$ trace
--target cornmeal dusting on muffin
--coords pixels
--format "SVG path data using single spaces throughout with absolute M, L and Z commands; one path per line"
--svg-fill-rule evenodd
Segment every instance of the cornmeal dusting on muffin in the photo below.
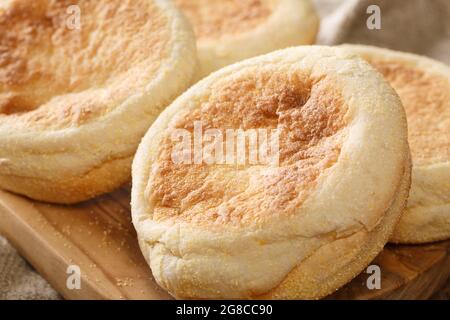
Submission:
M 209 94 L 199 102 L 200 107 L 193 111 L 181 113 L 172 122 L 160 146 L 157 160 L 153 165 L 153 173 L 149 183 L 149 200 L 154 208 L 154 220 L 178 219 L 199 224 L 240 224 L 261 222 L 275 214 L 284 215 L 292 213 L 301 205 L 315 185 L 319 176 L 336 163 L 339 157 L 345 130 L 347 109 L 339 92 L 335 81 L 327 77 L 316 79 L 301 73 L 267 67 L 262 70 L 258 68 L 250 68 L 239 75 L 225 78 L 214 84 Z M 205 128 L 240 129 L 276 128 L 280 131 L 279 166 L 261 165 L 175 165 L 171 158 L 173 144 L 169 134 L 176 128 L 192 130 L 192 123 L 200 120 Z
M 250 30 L 266 20 L 271 14 L 274 1 L 260 0 L 176 0 L 176 4 L 180 7 L 187 16 L 193 25 L 196 35 L 202 39 L 212 38 L 226 34 L 234 34 Z
M 450 83 L 446 78 L 437 74 L 428 73 L 415 67 L 409 66 L 400 61 L 369 59 L 371 64 L 379 71 L 380 71 L 398 93 L 401 99 L 406 111 L 409 129 L 409 141 L 414 165 L 425 165 L 433 163 L 450 161 Z
M 167 45 L 170 36 L 167 19 L 152 2 L 142 0 L 78 1 L 80 24 L 78 29 L 69 27 L 70 15 L 66 9 L 75 3 L 69 0 L 55 1 L 49 0 L 19 1 L 15 0 L 0 13 L 0 117 L 7 115 L 35 125 L 56 126 L 79 125 L 105 113 L 125 99 L 138 88 L 144 85 L 160 66 L 161 61 L 167 54 Z

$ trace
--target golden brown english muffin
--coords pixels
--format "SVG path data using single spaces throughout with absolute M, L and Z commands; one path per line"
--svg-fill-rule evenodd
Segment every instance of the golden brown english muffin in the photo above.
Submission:
M 360 55 L 382 73 L 400 96 L 406 111 L 409 128 L 409 141 L 411 148 L 413 166 L 411 191 L 406 212 L 402 217 L 391 239 L 394 243 L 423 243 L 450 238 L 450 67 L 441 63 L 421 56 L 393 51 L 374 47 L 354 45 L 346 45 L 345 48 Z
M 319 25 L 319 19 L 310 0 L 176 0 L 177 4 L 187 16 L 192 24 L 197 37 L 197 44 L 201 70 L 199 76 L 203 77 L 220 68 L 235 62 L 258 55 L 270 52 L 275 50 L 303 44 L 312 44 L 315 40 Z
M 163 108 L 190 85 L 196 70 L 196 55 L 195 38 L 189 24 L 171 1 L 136 0 L 86 1 L 15 0 L 3 3 L 0 10 L 0 187 L 35 199 L 60 203 L 75 203 L 114 189 L 130 179 L 131 163 L 138 144 L 150 125 Z
M 167 108 L 153 124 L 140 145 L 133 164 L 132 215 L 142 251 L 158 284 L 178 298 L 304 299 L 319 298 L 329 294 L 352 279 L 380 252 L 390 236 L 404 209 L 410 184 L 410 161 L 405 113 L 397 94 L 366 62 L 337 48 L 306 46 L 276 52 L 241 62 L 218 71 L 192 87 Z

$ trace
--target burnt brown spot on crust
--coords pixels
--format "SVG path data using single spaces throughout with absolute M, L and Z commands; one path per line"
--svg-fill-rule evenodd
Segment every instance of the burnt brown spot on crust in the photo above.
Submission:
M 370 59 L 370 63 L 379 71 L 381 72 L 397 92 L 401 99 L 406 111 L 409 129 L 409 139 L 414 165 L 425 165 L 435 163 L 450 161 L 450 84 L 448 79 L 438 74 L 430 73 L 413 66 L 408 65 L 401 61 L 374 59 Z
M 312 79 L 307 75 L 269 67 L 264 70 L 253 68 L 247 70 L 239 76 L 230 76 L 218 82 L 212 87 L 209 95 L 198 102 L 200 106 L 194 111 L 186 111 L 173 119 L 159 148 L 158 158 L 154 165 L 147 192 L 148 199 L 154 207 L 154 219 L 158 221 L 167 220 L 180 220 L 200 224 L 234 224 L 257 223 L 278 215 L 286 215 L 291 213 L 302 204 L 316 184 L 319 176 L 336 163 L 339 156 L 347 120 L 347 109 L 333 79 L 326 78 Z M 171 154 L 175 144 L 170 138 L 172 130 L 181 128 L 192 131 L 194 121 L 201 121 L 204 128 L 235 129 L 280 129 L 280 157 L 278 166 L 260 165 L 229 165 L 225 164 L 177 165 L 172 162 Z
M 92 1 L 46 0 L 14 0 L 5 8 L 0 10 L 0 115 L 16 116 L 18 121 L 37 123 L 47 126 L 80 124 L 106 112 L 128 97 L 135 89 L 141 87 L 157 69 L 162 58 L 167 54 L 166 46 L 169 36 L 166 19 L 151 1 L 133 0 Z M 80 29 L 75 28 L 76 12 L 67 9 L 72 5 L 78 5 L 80 10 Z
M 262 0 L 176 0 L 177 4 L 187 16 L 193 25 L 197 37 L 204 39 L 208 38 L 219 37 L 226 34 L 234 34 L 244 32 L 254 28 L 267 19 L 271 13 L 274 1 Z

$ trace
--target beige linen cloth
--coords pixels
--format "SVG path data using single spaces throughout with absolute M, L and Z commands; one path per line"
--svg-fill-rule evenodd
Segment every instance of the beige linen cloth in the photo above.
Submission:
M 374 45 L 426 55 L 450 64 L 450 0 L 314 0 L 322 20 L 318 43 L 329 45 L 344 43 L 357 43 Z M 0 237 L 0 299 L 56 299 L 60 298 L 56 292 L 17 253 L 5 239 Z M 369 15 L 366 11 L 370 5 L 378 5 L 381 10 L 381 30 L 368 30 L 366 23 Z

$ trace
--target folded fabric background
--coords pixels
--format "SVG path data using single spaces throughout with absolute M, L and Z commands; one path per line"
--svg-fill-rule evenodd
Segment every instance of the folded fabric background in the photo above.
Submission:
M 319 44 L 331 45 L 345 43 L 357 43 L 377 46 L 424 55 L 450 64 L 450 1 L 445 0 L 322 0 L 314 0 L 322 18 L 320 33 L 318 39 Z M 377 5 L 381 12 L 381 30 L 370 30 L 366 23 L 369 16 L 366 9 L 372 5 Z
M 332 45 L 344 43 L 356 43 L 372 45 L 425 55 L 450 64 L 450 0 L 314 0 L 322 19 L 320 32 L 318 38 L 318 44 Z M 49 284 L 36 273 L 30 265 L 26 263 L 4 238 L 0 237 L 0 299 L 60 299 L 61 297 L 51 288 Z M 367 26 L 366 22 L 370 15 L 366 9 L 371 5 L 378 5 L 381 11 L 381 29 L 370 30 Z M 449 299 L 450 292 L 447 290 L 439 295 L 440 298 Z

